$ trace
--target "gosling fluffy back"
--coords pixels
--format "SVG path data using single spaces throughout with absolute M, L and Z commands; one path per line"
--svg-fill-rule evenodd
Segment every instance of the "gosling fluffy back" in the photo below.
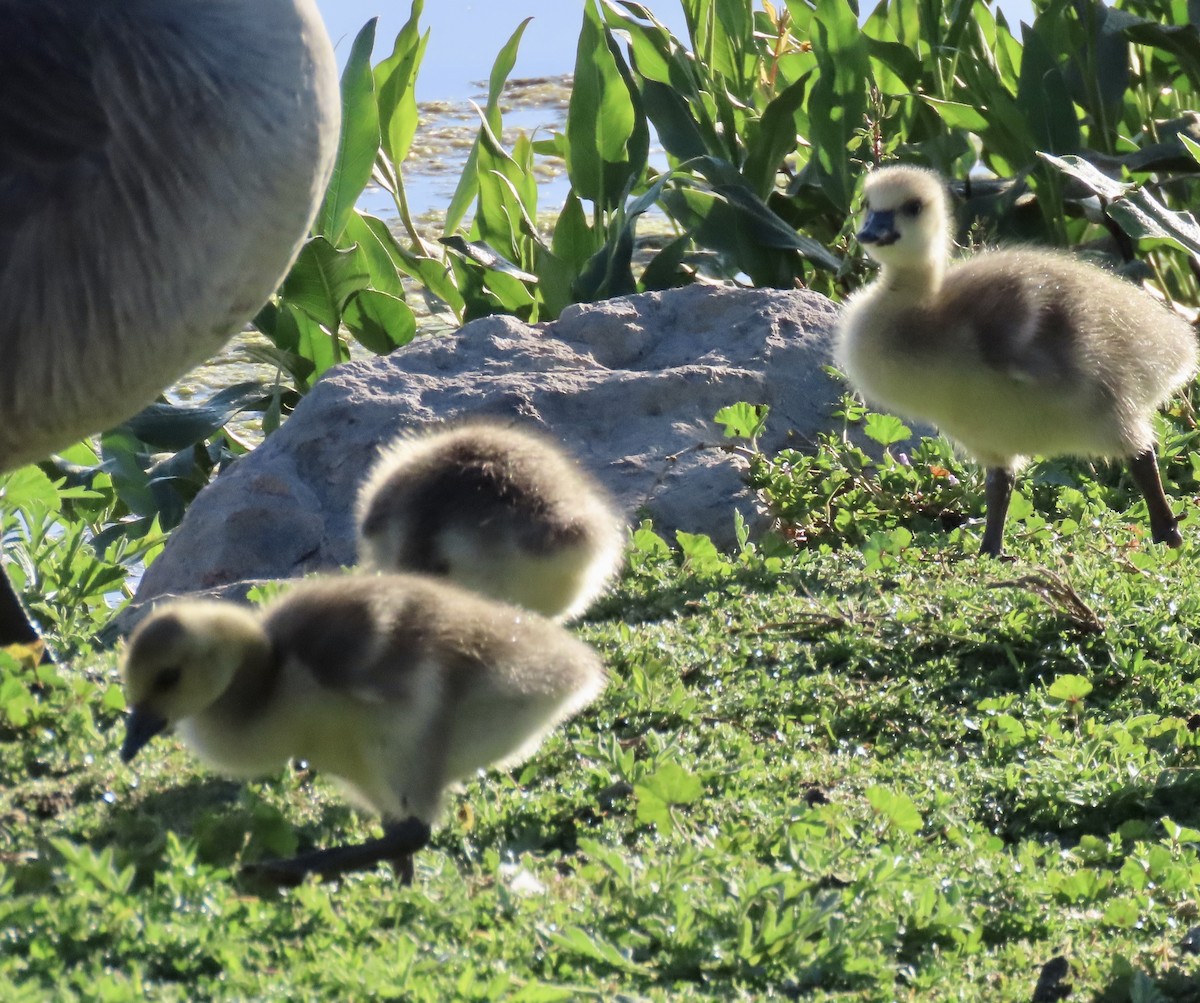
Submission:
M 864 227 L 864 248 L 881 266 L 880 276 L 848 301 L 836 330 L 836 362 L 869 401 L 912 419 L 932 422 L 984 464 L 1010 468 L 1028 455 L 1133 456 L 1153 446 L 1153 411 L 1196 371 L 1196 340 L 1191 326 L 1141 289 L 1100 268 L 1063 253 L 1028 248 L 983 252 L 953 264 L 949 263 L 951 216 L 946 188 L 935 173 L 913 167 L 889 167 L 875 171 L 864 186 L 870 219 L 883 219 L 892 228 L 878 240 Z
M 386 447 L 362 487 L 357 502 L 360 556 L 367 566 L 387 571 L 411 571 L 447 577 L 466 588 L 561 619 L 581 613 L 619 570 L 624 544 L 624 523 L 604 489 L 549 437 L 530 430 L 473 420 L 432 431 L 404 434 Z

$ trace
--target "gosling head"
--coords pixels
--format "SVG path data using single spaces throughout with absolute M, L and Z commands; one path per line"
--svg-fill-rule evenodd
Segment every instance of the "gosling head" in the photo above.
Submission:
M 948 256 L 951 243 L 951 215 L 943 180 L 933 171 L 911 166 L 890 166 L 873 171 L 865 181 L 864 196 L 866 215 L 857 237 L 869 256 L 886 268 L 932 270 L 940 275 Z
M 253 657 L 265 656 L 270 644 L 250 611 L 227 603 L 188 601 L 165 606 L 148 616 L 132 634 L 123 659 L 122 673 L 129 712 L 126 722 L 126 736 L 120 752 L 122 762 L 129 762 L 151 739 L 182 720 L 206 711 L 229 687 L 240 667 Z

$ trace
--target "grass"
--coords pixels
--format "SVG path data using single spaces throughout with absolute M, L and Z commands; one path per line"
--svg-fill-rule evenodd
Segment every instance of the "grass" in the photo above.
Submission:
M 330 784 L 298 768 L 260 783 L 236 784 L 211 776 L 170 741 L 150 745 L 132 770 L 117 761 L 123 706 L 112 652 L 92 652 L 57 670 L 0 654 L 0 997 L 6 1001 L 327 999 L 448 1000 L 990 1000 L 1190 1001 L 1199 999 L 1200 773 L 1197 769 L 1200 591 L 1195 536 L 1176 554 L 1146 544 L 1137 506 L 1124 513 L 1096 503 L 1103 479 L 1056 487 L 1058 468 L 1043 467 L 1010 529 L 1011 561 L 977 559 L 978 523 L 940 532 L 926 510 L 906 521 L 852 493 L 868 481 L 838 482 L 861 514 L 857 547 L 844 548 L 811 519 L 804 550 L 746 546 L 730 557 L 687 535 L 676 549 L 640 529 L 626 577 L 578 629 L 605 654 L 613 679 L 603 699 L 553 736 L 533 760 L 510 775 L 486 774 L 456 798 L 407 890 L 385 870 L 278 893 L 238 876 L 240 862 L 371 834 L 373 822 L 346 807 Z M 956 466 L 954 496 L 968 509 L 978 501 L 978 477 Z M 826 476 L 853 466 L 853 452 L 830 446 L 816 457 Z M 951 475 L 936 458 L 905 468 L 938 482 Z M 797 505 L 782 466 L 758 474 Z

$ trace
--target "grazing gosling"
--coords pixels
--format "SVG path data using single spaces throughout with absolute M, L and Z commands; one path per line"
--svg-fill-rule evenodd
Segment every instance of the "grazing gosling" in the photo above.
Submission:
M 835 335 L 835 360 L 867 400 L 912 419 L 931 422 L 986 466 L 987 519 L 980 552 L 999 556 L 1016 469 L 1029 455 L 1125 457 L 1147 503 L 1153 541 L 1179 547 L 1182 539 L 1159 478 L 1152 421 L 1154 410 L 1193 375 L 1197 362 L 1196 338 L 1191 326 L 1139 288 L 1099 268 L 1055 251 L 1024 249 L 988 251 L 950 265 L 951 211 L 943 180 L 930 170 L 898 166 L 875 170 L 865 184 L 866 221 L 856 237 L 881 268 L 880 277 L 848 300 Z
M 0 418 L 0 473 L 14 469 L 128 418 L 193 366 L 212 356 L 273 294 L 301 247 L 331 175 L 338 142 L 341 104 L 334 54 L 313 0 L 0 0 Z M 0 645 L 37 639 L 5 577 L 0 573 Z
M 404 434 L 385 447 L 359 493 L 357 504 L 360 556 L 366 565 L 385 571 L 408 571 L 443 576 L 470 590 L 562 620 L 580 614 L 619 571 L 624 546 L 624 524 L 602 487 L 548 437 L 529 430 L 473 420 L 433 431 Z
M 427 843 L 447 785 L 489 765 L 510 766 L 531 755 L 551 728 L 592 701 L 604 688 L 605 670 L 593 650 L 562 628 L 538 616 L 418 575 L 332 577 L 302 581 L 260 611 L 227 602 L 182 601 L 156 609 L 132 634 L 121 666 L 130 712 L 120 758 L 128 763 L 150 739 L 173 725 L 197 756 L 221 772 L 249 778 L 279 770 L 290 759 L 302 759 L 340 779 L 355 799 L 383 815 L 383 838 L 257 865 L 252 870 L 282 884 L 293 884 L 314 872 L 328 877 L 390 859 L 406 884 L 412 880 L 412 853 Z

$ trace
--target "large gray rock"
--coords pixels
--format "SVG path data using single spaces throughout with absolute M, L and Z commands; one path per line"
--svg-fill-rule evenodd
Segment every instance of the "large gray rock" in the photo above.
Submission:
M 147 569 L 136 599 L 208 589 L 247 579 L 296 576 L 355 562 L 353 501 L 379 446 L 405 428 L 467 415 L 485 415 L 542 426 L 563 442 L 610 490 L 632 519 L 648 514 L 664 535 L 678 529 L 711 535 L 719 544 L 732 541 L 735 506 L 753 523 L 758 516 L 738 462 L 721 449 L 703 448 L 723 441 L 711 418 L 722 407 L 743 400 L 772 406 L 764 449 L 777 450 L 794 434 L 803 442 L 825 427 L 841 389 L 823 373 L 835 309 L 824 297 L 809 293 L 693 287 L 567 308 L 557 322 L 530 326 L 504 316 L 473 321 L 452 336 L 421 339 L 389 356 L 337 366 L 321 380 L 280 430 L 200 493 L 158 560 Z

